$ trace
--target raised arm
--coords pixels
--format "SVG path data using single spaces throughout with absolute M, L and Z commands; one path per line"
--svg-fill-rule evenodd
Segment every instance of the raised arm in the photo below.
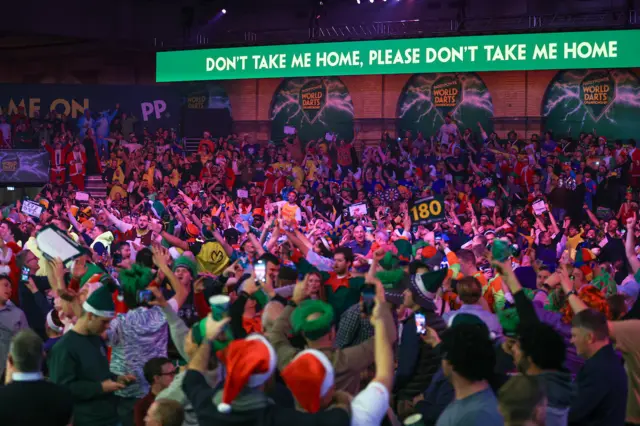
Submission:
M 626 256 L 632 271 L 635 274 L 640 268 L 640 263 L 635 252 L 635 237 L 634 237 L 636 218 L 635 213 L 632 218 L 628 218 L 626 223 L 627 229 L 625 245 L 625 250 Z

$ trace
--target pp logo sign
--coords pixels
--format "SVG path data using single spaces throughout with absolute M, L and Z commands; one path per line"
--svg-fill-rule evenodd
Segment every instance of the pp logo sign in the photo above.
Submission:
M 142 102 L 141 106 L 143 121 L 148 121 L 150 116 L 155 113 L 155 119 L 160 119 L 162 115 L 167 109 L 167 105 L 165 101 L 161 100 L 155 100 L 152 102 Z

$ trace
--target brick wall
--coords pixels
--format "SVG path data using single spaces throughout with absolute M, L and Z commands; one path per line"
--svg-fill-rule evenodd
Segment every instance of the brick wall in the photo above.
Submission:
M 544 71 L 485 72 L 479 74 L 491 94 L 494 106 L 495 130 L 504 137 L 509 130 L 515 130 L 523 137 L 528 137 L 533 133 L 540 133 L 543 127 L 540 115 L 543 97 L 549 83 L 556 74 L 556 70 Z M 401 92 L 411 75 L 371 75 L 369 76 L 347 76 L 340 78 L 350 91 L 354 107 L 356 129 L 360 131 L 360 138 L 364 140 L 377 141 L 383 131 L 395 132 L 396 105 Z M 239 122 L 236 126 L 236 130 L 250 133 L 259 139 L 266 140 L 269 134 L 269 113 L 271 100 L 281 81 L 280 79 L 263 79 L 259 80 L 244 80 L 224 83 L 230 97 L 234 120 Z M 640 68 L 635 70 L 640 76 Z

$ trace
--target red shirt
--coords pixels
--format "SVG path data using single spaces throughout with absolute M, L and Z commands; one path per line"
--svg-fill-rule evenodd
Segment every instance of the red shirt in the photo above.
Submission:
M 145 426 L 145 417 L 150 407 L 157 397 L 150 390 L 147 395 L 138 401 L 136 403 L 134 407 L 134 420 L 136 426 Z

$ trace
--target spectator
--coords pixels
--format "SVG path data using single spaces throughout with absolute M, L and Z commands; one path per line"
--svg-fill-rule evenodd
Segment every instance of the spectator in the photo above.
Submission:
M 132 383 L 137 377 L 126 374 L 118 377 L 110 372 L 105 349 L 101 336 L 108 328 L 111 321 L 115 315 L 115 307 L 110 289 L 105 286 L 101 286 L 91 294 L 82 305 L 82 313 L 73 329 L 66 333 L 53 348 L 48 361 L 51 381 L 66 388 L 72 395 L 74 404 L 73 411 L 74 426 L 115 425 L 119 423 L 116 398 L 114 392 L 125 388 L 128 383 Z
M 5 382 L 6 386 L 0 388 L 0 408 L 2 412 L 2 424 L 8 426 L 16 426 L 45 424 L 55 426 L 67 426 L 71 420 L 73 407 L 72 398 L 67 389 L 45 380 L 42 375 L 43 345 L 39 336 L 31 330 L 23 330 L 16 334 L 12 340 L 9 353 Z
M 500 390 L 498 397 L 499 399 L 499 409 L 504 419 L 505 426 L 519 426 L 523 425 L 538 426 L 542 426 L 560 423 L 550 423 L 549 419 L 545 419 L 547 400 L 544 392 L 536 377 L 523 375 L 512 377 Z
M 488 383 L 488 379 L 492 376 L 496 356 L 486 326 L 478 324 L 477 320 L 473 320 L 474 316 L 467 314 L 460 314 L 468 318 L 456 318 L 456 322 L 461 322 L 443 333 L 440 351 L 443 355 L 442 365 L 444 374 L 454 387 L 455 399 L 444 411 L 437 422 L 437 426 L 462 425 L 476 424 L 486 426 L 503 425 L 503 420 L 498 411 L 497 401 Z
M 164 399 L 156 399 L 152 404 L 146 414 L 143 425 L 146 426 L 179 426 L 183 425 L 184 417 L 183 407 L 175 401 Z
M 137 402 L 134 408 L 134 417 L 136 426 L 144 426 L 148 411 L 159 393 L 170 385 L 176 374 L 176 368 L 168 358 L 159 357 L 150 359 L 144 366 L 144 373 L 145 379 L 150 385 L 150 390 L 148 394 Z M 180 405 L 180 411 L 183 418 L 182 408 Z M 151 417 L 154 417 L 153 412 Z
M 7 275 L 0 275 L 0 371 L 5 372 L 5 364 L 9 353 L 11 340 L 16 333 L 23 329 L 28 328 L 28 324 L 24 312 L 11 301 L 12 289 L 11 283 Z

